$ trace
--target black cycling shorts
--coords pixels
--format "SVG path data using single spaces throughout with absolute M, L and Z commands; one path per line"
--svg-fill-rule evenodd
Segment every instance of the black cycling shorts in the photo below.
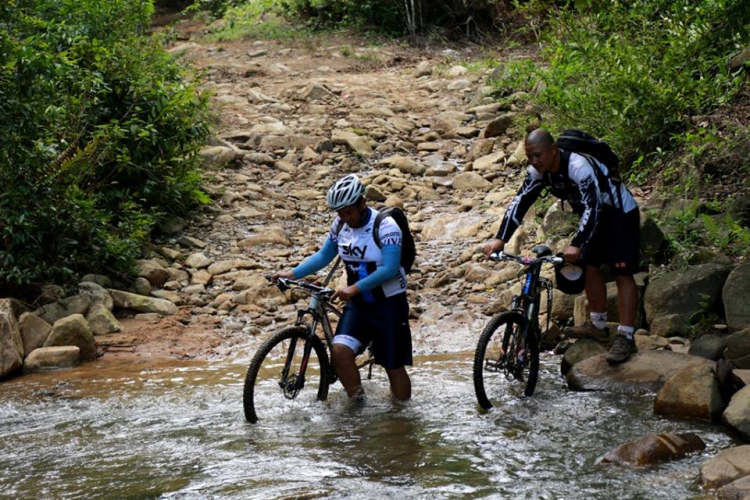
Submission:
M 378 300 L 372 303 L 354 299 L 347 303 L 337 326 L 333 343 L 346 345 L 359 355 L 372 341 L 372 350 L 375 362 L 387 369 L 393 369 L 412 364 L 412 348 L 411 333 L 409 325 L 409 308 L 405 292 L 397 295 Z
M 624 214 L 616 210 L 608 210 L 604 211 L 595 231 L 586 248 L 585 259 L 587 266 L 599 267 L 603 264 L 608 264 L 613 276 L 635 275 L 640 270 L 640 214 L 637 208 Z

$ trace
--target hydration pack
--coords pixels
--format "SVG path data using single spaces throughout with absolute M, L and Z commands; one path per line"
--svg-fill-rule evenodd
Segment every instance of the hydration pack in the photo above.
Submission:
M 622 182 L 619 173 L 619 158 L 607 143 L 598 139 L 592 135 L 584 131 L 577 129 L 568 129 L 561 133 L 556 142 L 557 146 L 567 152 L 573 152 L 594 158 L 606 166 L 609 173 L 609 178 L 614 182 L 618 183 Z
M 416 256 L 416 250 L 415 241 L 411 232 L 406 214 L 400 207 L 384 207 L 377 210 L 379 211 L 373 223 L 373 238 L 378 248 L 382 248 L 382 242 L 380 238 L 380 225 L 384 218 L 390 216 L 396 223 L 399 227 L 402 233 L 401 252 L 400 264 L 407 275 L 411 272 Z M 340 219 L 335 233 L 338 234 L 345 223 Z

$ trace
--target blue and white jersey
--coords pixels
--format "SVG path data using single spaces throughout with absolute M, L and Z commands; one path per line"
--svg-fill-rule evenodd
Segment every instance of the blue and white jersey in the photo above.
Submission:
M 338 252 L 345 265 L 348 284 L 351 285 L 375 272 L 379 268 L 383 266 L 383 258 L 381 249 L 376 243 L 373 236 L 373 226 L 378 214 L 377 210 L 370 208 L 371 213 L 367 222 L 362 227 L 352 228 L 345 223 L 337 233 L 341 219 L 337 216 L 331 226 L 329 237 L 337 246 Z M 368 302 L 381 298 L 393 296 L 405 292 L 407 286 L 406 273 L 400 265 L 398 274 L 384 283 L 380 286 L 362 293 L 364 300 Z M 383 246 L 394 245 L 402 246 L 402 231 L 392 217 L 384 217 L 380 224 L 379 230 L 380 240 Z

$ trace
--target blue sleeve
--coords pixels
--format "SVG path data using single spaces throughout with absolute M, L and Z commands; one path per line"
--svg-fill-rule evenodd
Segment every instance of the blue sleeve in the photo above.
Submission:
M 401 255 L 401 245 L 386 245 L 381 248 L 382 253 L 383 265 L 370 275 L 360 280 L 356 283 L 361 291 L 367 291 L 381 285 L 398 274 L 400 265 Z
M 337 246 L 330 238 L 327 238 L 322 248 L 293 269 L 293 274 L 298 279 L 317 272 L 329 264 L 336 256 L 338 251 Z

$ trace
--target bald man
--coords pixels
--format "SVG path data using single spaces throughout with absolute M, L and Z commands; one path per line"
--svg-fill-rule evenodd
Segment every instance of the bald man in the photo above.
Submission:
M 565 329 L 566 335 L 576 338 L 592 338 L 604 342 L 613 341 L 606 360 L 613 364 L 625 362 L 637 351 L 634 338 L 634 324 L 638 303 L 638 292 L 633 276 L 639 269 L 640 220 L 637 204 L 624 184 L 611 181 L 607 167 L 593 158 L 558 148 L 548 130 L 538 129 L 531 132 L 525 140 L 525 151 L 530 165 L 523 184 L 505 212 L 501 226 L 496 236 L 484 246 L 485 255 L 503 250 L 529 209 L 545 188 L 556 197 L 566 201 L 581 218 L 576 234 L 564 252 L 564 260 L 574 264 L 584 257 L 587 267 L 585 290 L 591 312 L 589 321 L 579 326 Z M 608 264 L 617 284 L 620 322 L 615 336 L 611 339 L 607 324 L 606 301 L 606 284 L 601 271 L 601 264 Z

